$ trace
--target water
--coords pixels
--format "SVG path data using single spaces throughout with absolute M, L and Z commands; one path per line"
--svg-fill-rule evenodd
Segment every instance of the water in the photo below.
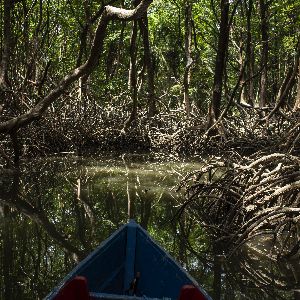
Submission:
M 0 299 L 42 299 L 75 264 L 130 218 L 134 218 L 139 223 L 193 275 L 215 299 L 297 299 L 293 291 L 299 284 L 297 272 L 291 272 L 299 265 L 295 262 L 280 264 L 265 259 L 263 255 L 253 251 L 253 247 L 246 247 L 235 257 L 226 262 L 221 254 L 227 249 L 216 249 L 212 239 L 208 236 L 198 220 L 191 213 L 182 215 L 178 218 L 179 209 L 185 200 L 183 195 L 176 192 L 176 185 L 187 173 L 201 167 L 196 161 L 180 161 L 170 158 L 162 160 L 138 155 L 115 155 L 114 157 L 102 156 L 101 158 L 55 157 L 23 162 L 20 171 L 5 171 L 0 176 L 0 216 L 1 220 L 0 235 L 1 256 L 0 283 Z

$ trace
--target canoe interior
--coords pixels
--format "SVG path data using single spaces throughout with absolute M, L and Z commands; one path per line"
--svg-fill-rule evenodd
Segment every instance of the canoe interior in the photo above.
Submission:
M 130 221 L 129 223 L 123 226 L 104 242 L 75 268 L 71 273 L 69 273 L 59 286 L 50 293 L 45 299 L 54 299 L 58 291 L 65 282 L 78 275 L 86 277 L 88 282 L 88 288 L 94 299 L 114 299 L 118 300 L 125 299 L 143 299 L 147 298 L 173 300 L 177 300 L 182 286 L 188 284 L 196 285 L 200 289 L 203 294 L 207 295 L 203 289 L 199 287 L 193 278 L 179 265 L 173 260 L 171 256 L 152 240 L 146 231 L 134 221 Z M 130 289 L 130 284 L 135 277 L 138 271 L 140 274 L 137 287 L 136 297 L 132 297 Z M 208 295 L 206 299 L 211 299 Z

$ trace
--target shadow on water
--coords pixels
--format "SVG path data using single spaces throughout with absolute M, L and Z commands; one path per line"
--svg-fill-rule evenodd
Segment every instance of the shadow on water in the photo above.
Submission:
M 171 161 L 159 161 L 148 157 L 129 155 L 131 156 L 105 157 L 101 159 L 68 157 L 23 162 L 19 170 L 2 171 L 0 178 L 0 214 L 1 222 L 0 233 L 1 259 L 0 282 L 0 299 L 42 299 L 73 266 L 113 232 L 130 218 L 134 218 L 198 280 L 210 293 L 216 299 L 298 299 L 293 290 L 299 283 L 299 279 L 288 271 L 292 268 L 290 262 L 273 262 L 246 248 L 228 262 L 223 257 L 227 250 L 215 245 L 213 239 L 207 236 L 199 221 L 194 216 L 183 214 L 179 220 L 173 219 L 185 198 L 174 191 L 174 187 L 187 172 L 197 169 L 201 166 L 195 162 Z

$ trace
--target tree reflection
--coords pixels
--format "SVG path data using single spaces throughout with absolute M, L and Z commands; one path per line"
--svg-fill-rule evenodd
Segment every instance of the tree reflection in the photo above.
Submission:
M 290 278 L 291 267 L 284 271 L 287 265 L 277 266 L 276 272 L 271 270 L 268 262 L 258 261 L 253 254 L 246 252 L 239 255 L 235 262 L 224 261 L 223 249 L 207 236 L 204 229 L 193 213 L 183 214 L 178 219 L 174 217 L 183 201 L 182 197 L 170 190 L 179 180 L 181 175 L 197 167 L 192 164 L 174 163 L 162 163 L 145 161 L 140 164 L 140 158 L 123 157 L 118 159 L 105 158 L 101 161 L 72 158 L 55 158 L 22 164 L 18 171 L 2 174 L 0 182 L 1 224 L 0 230 L 1 258 L 0 286 L 4 287 L 0 293 L 0 299 L 42 299 L 74 265 L 121 225 L 127 222 L 128 217 L 133 217 L 166 249 L 217 299 L 248 299 L 250 294 L 253 299 L 266 299 L 273 296 L 277 299 L 289 299 L 287 291 L 295 287 L 295 280 Z M 130 202 L 130 214 L 127 208 Z
M 289 259 L 283 258 L 278 260 L 277 258 L 270 259 L 269 252 L 272 248 L 270 244 L 270 237 L 265 237 L 261 240 L 259 246 L 254 243 L 245 245 L 236 255 L 229 258 L 226 257 L 227 251 L 223 244 L 213 237 L 208 238 L 199 224 L 199 220 L 190 212 L 181 214 L 177 223 L 174 223 L 178 234 L 176 244 L 179 245 L 185 245 L 184 249 L 186 257 L 185 262 L 190 273 L 201 282 L 210 293 L 214 300 L 225 299 L 225 300 L 244 299 L 298 299 L 299 294 L 296 290 L 300 288 L 299 275 L 299 256 Z M 192 268 L 196 260 L 196 268 Z M 265 251 L 259 252 L 260 247 Z M 180 249 L 177 253 L 180 258 Z
M 299 285 L 295 277 L 284 274 L 281 269 L 282 265 L 276 261 L 272 261 L 268 258 L 253 252 L 249 249 L 245 248 L 240 251 L 239 256 L 234 257 L 224 265 L 225 278 L 227 286 L 231 287 L 230 289 L 235 291 L 236 298 L 237 297 L 248 299 L 295 299 L 292 291 Z M 285 267 L 289 267 L 289 262 L 284 262 Z
M 42 199 L 38 196 L 35 201 L 30 202 L 22 192 L 21 188 L 21 173 L 16 171 L 14 174 L 12 181 L 11 188 L 6 191 L 1 192 L 0 200 L 2 204 L 22 213 L 27 216 L 33 221 L 41 226 L 48 234 L 51 237 L 60 245 L 61 245 L 66 252 L 71 254 L 76 262 L 77 262 L 85 256 L 85 252 L 81 251 L 70 242 L 64 235 L 59 232 L 54 224 L 50 222 L 44 210 L 42 203 Z
M 137 162 L 128 160 L 124 168 L 124 161 L 119 160 L 114 167 L 114 162 L 108 160 L 100 165 L 92 160 L 86 161 L 79 159 L 51 159 L 29 162 L 22 165 L 18 171 L 8 172 L 1 176 L 0 187 L 0 202 L 2 206 L 1 246 L 2 257 L 1 286 L 5 287 L 0 297 L 6 299 L 32 299 L 44 297 L 51 288 L 68 272 L 76 262 L 84 257 L 103 240 L 121 225 L 127 221 L 128 215 L 128 190 L 130 194 L 131 208 L 130 217 L 136 218 L 144 227 L 148 228 L 158 236 L 168 235 L 166 228 L 161 229 L 158 219 L 165 223 L 170 217 L 173 206 L 172 198 L 164 190 L 172 187 L 178 179 L 174 178 L 170 180 L 164 179 L 166 171 L 161 166 L 157 165 L 157 174 L 151 170 L 145 170 Z M 12 287 L 12 282 L 17 283 Z

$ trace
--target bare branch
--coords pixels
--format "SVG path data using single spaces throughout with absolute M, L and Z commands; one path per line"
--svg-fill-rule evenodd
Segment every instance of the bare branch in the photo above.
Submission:
M 72 71 L 59 82 L 56 87 L 35 106 L 27 112 L 19 116 L 4 122 L 0 123 L 0 133 L 4 133 L 8 134 L 16 131 L 21 127 L 25 126 L 38 119 L 44 114 L 48 107 L 62 95 L 72 83 L 84 75 L 89 75 L 96 67 L 102 53 L 103 43 L 108 23 L 112 20 L 121 20 L 128 21 L 141 18 L 147 10 L 153 0 L 144 0 L 133 10 L 128 10 L 110 6 L 106 6 L 99 21 L 94 40 L 89 57 L 85 63 Z

